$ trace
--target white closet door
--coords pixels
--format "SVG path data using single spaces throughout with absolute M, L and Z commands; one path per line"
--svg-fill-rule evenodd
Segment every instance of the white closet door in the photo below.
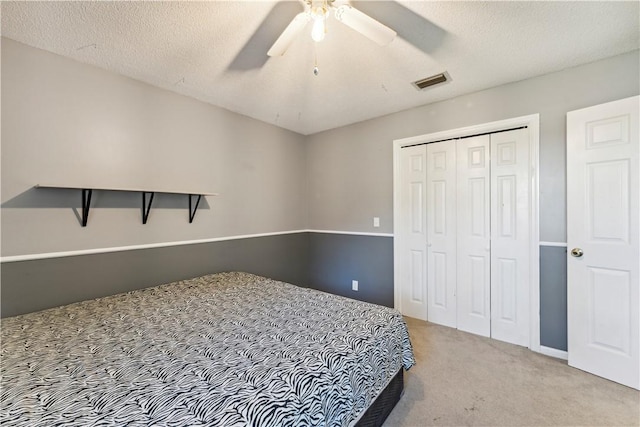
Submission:
M 490 266 L 490 162 L 490 139 L 488 135 L 459 140 L 457 144 L 457 327 L 461 330 L 485 336 L 490 336 L 491 315 L 490 286 L 491 275 Z
M 456 175 L 456 141 L 427 144 L 427 259 L 428 321 L 456 328 Z
M 491 318 L 491 336 L 496 339 L 525 346 L 529 345 L 529 216 L 530 190 L 529 161 L 529 134 L 527 128 L 506 132 L 491 134 Z
M 400 309 L 403 315 L 427 321 L 427 307 L 426 274 L 427 270 L 426 243 L 427 238 L 426 227 L 426 145 L 402 148 L 400 162 L 402 186 L 400 192 L 401 214 L 401 226 L 398 237 L 401 250 L 400 261 L 400 288 L 401 292 L 400 301 Z

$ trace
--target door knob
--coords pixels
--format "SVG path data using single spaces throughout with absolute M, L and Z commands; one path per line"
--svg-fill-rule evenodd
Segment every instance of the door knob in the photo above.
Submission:
M 579 248 L 573 248 L 571 251 L 571 255 L 574 257 L 582 257 L 583 255 L 583 250 Z

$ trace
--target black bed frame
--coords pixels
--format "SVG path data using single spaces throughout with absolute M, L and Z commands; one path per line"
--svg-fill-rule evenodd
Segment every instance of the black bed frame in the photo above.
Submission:
M 395 406 L 400 399 L 404 388 L 403 371 L 402 367 L 388 385 L 380 394 L 359 420 L 356 425 L 358 427 L 380 427 L 384 422 Z

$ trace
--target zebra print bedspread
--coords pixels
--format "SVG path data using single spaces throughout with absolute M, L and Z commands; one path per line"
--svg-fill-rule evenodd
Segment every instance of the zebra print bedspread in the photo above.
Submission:
M 405 323 L 397 311 L 244 273 L 221 273 L 5 319 L 2 323 L 1 398 L 0 424 L 22 426 L 150 426 L 345 426 L 353 424 L 401 367 L 408 369 L 415 363 Z

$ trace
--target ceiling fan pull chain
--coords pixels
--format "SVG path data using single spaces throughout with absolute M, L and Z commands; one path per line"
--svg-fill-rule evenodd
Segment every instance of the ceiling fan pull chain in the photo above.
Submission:
M 319 74 L 319 69 L 317 63 L 317 50 L 315 42 L 313 45 L 314 47 L 314 63 L 313 74 L 316 76 L 320 75 Z

